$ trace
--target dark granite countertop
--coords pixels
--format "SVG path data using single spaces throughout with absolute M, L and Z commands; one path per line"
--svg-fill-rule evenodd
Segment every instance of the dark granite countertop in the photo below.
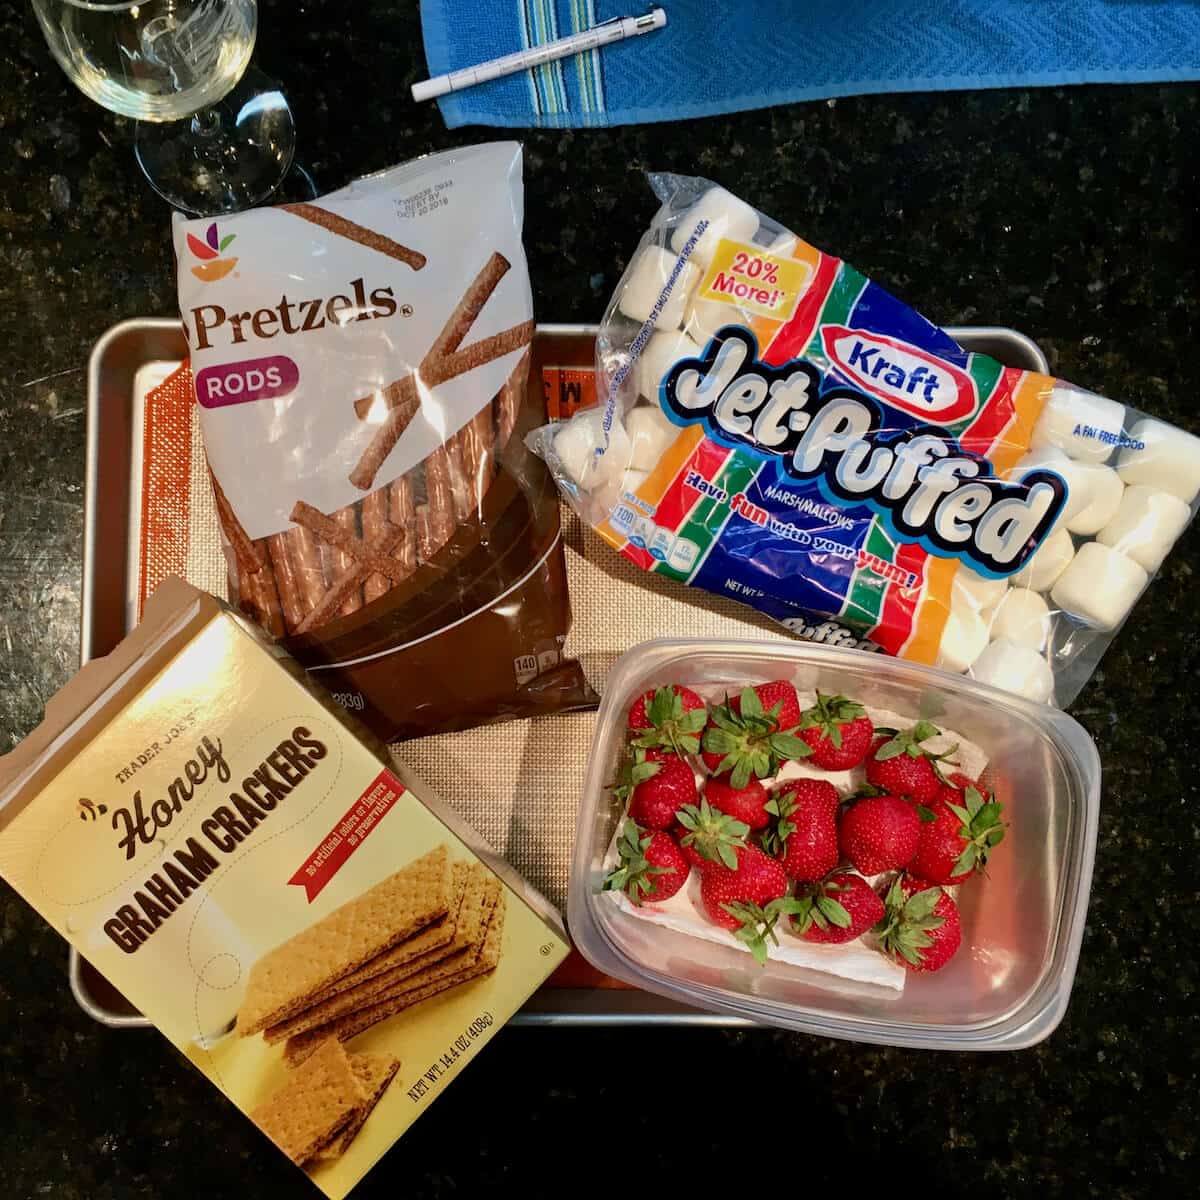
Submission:
M 1200 531 L 1190 532 L 1073 708 L 1100 745 L 1106 780 L 1093 894 L 1073 1000 L 1061 1029 L 1037 1049 L 1002 1056 L 927 1054 L 768 1032 L 506 1030 L 355 1193 L 364 1197 L 474 1195 L 501 1183 L 534 1194 L 589 1188 L 596 1143 L 615 1152 L 609 1177 L 668 1191 L 710 1171 L 713 1150 L 754 1178 L 772 1147 L 797 1186 L 890 1187 L 900 1177 L 933 1195 L 1178 1197 L 1195 1191 L 1200 935 L 1194 868 L 1200 746 L 1191 718 L 1200 647 L 1194 630 Z M 1200 432 L 1196 212 L 1200 93 L 1194 85 L 886 97 L 803 105 L 677 125 L 526 135 L 527 247 L 541 319 L 595 320 L 655 203 L 641 176 L 647 167 L 691 171 L 720 180 L 897 291 L 939 322 L 1011 324 L 1039 340 L 1057 372 Z M 174 291 L 165 206 L 146 187 L 131 156 L 131 127 L 79 96 L 50 58 L 25 3 L 0 0 L 0 462 L 0 751 L 21 737 L 77 662 L 86 356 L 95 338 L 121 317 L 172 314 Z M 307 1194 L 305 1182 L 154 1033 L 103 1030 L 81 1014 L 66 989 L 64 945 L 0 884 L 0 1197 L 108 1198 Z M 297 116 L 302 156 L 323 190 L 430 149 L 500 136 L 489 130 L 445 131 L 434 106 L 413 107 L 406 86 L 423 71 L 416 8 L 396 1 L 264 3 L 257 62 L 286 82 Z

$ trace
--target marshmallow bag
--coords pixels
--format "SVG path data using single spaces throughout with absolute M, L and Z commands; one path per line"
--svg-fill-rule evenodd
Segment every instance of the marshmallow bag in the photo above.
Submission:
M 1106 397 L 966 351 L 947 334 L 844 262 L 822 252 L 719 186 L 698 178 L 654 174 L 650 182 L 663 202 L 614 293 L 597 340 L 597 405 L 528 436 L 573 507 L 607 541 L 641 568 L 748 603 L 807 639 L 891 654 L 972 676 L 1040 702 L 1069 704 L 1195 512 L 1200 484 L 1200 439 Z

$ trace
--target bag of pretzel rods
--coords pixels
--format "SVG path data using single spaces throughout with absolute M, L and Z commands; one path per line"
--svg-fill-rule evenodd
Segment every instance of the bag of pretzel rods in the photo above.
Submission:
M 594 699 L 578 666 L 561 655 L 570 617 L 555 487 L 522 438 L 544 419 L 541 389 L 526 390 L 535 322 L 521 235 L 523 204 L 520 146 L 508 141 L 458 149 L 392 168 L 315 201 L 254 210 L 214 220 L 174 218 L 179 303 L 234 602 L 290 651 L 336 698 L 383 738 L 401 738 L 590 704 Z

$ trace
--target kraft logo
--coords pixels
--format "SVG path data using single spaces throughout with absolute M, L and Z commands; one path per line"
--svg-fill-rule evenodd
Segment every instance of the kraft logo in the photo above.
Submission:
M 191 267 L 192 274 L 204 282 L 211 282 L 226 277 L 239 262 L 236 256 L 224 258 L 220 256 L 236 238 L 236 234 L 228 234 L 223 239 L 219 237 L 217 222 L 212 222 L 207 229 L 204 242 L 187 232 L 186 240 L 192 254 L 202 261 Z
M 826 355 L 836 370 L 852 383 L 889 404 L 921 417 L 945 424 L 967 418 L 977 409 L 978 397 L 974 380 L 963 370 L 904 342 L 881 335 L 837 325 L 826 325 L 821 327 L 821 336 Z

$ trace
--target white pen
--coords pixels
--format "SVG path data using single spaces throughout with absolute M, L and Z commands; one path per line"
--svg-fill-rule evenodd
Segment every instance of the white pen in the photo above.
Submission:
M 470 67 L 415 83 L 411 89 L 414 100 L 422 101 L 474 86 L 487 81 L 663 28 L 666 23 L 666 13 L 661 7 L 655 7 L 647 14 L 637 17 L 616 17 L 588 29 L 527 50 L 520 51 Z

